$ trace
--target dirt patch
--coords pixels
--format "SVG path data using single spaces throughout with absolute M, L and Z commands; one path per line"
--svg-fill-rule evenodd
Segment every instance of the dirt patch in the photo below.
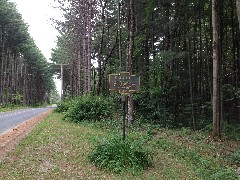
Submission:
M 48 111 L 43 113 L 42 113 L 24 122 L 12 129 L 0 135 L 0 162 L 1 162 L 7 153 L 15 148 L 18 143 L 25 137 L 26 137 L 29 132 L 41 121 L 48 115 L 53 111 L 51 110 Z

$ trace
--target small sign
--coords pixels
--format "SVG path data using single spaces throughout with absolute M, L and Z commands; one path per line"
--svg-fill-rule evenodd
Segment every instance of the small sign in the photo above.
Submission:
M 132 75 L 131 76 L 129 72 L 122 72 L 119 74 L 109 74 L 109 90 L 112 91 L 117 91 L 122 94 L 130 94 L 128 93 L 139 91 L 140 87 L 140 77 L 138 76 Z

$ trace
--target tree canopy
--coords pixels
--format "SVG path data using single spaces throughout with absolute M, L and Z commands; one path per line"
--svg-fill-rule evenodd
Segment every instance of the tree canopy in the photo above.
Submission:
M 53 61 L 65 61 L 67 56 L 72 71 L 65 70 L 66 78 L 64 82 L 64 93 L 73 97 L 91 90 L 90 93 L 108 95 L 108 73 L 118 73 L 125 70 L 141 76 L 141 93 L 134 95 L 135 115 L 143 118 L 147 121 L 165 126 L 171 126 L 176 127 L 189 126 L 195 129 L 206 127 L 212 120 L 213 76 L 213 54 L 212 7 L 211 1 L 193 0 L 140 0 L 136 1 L 130 0 L 94 0 L 88 1 L 82 0 L 78 1 L 72 0 L 68 1 L 60 0 L 60 7 L 65 14 L 65 21 L 56 23 L 63 35 L 59 39 L 59 45 L 53 52 Z M 240 78 L 239 25 L 237 9 L 238 1 L 231 0 L 229 1 L 220 1 L 218 8 L 218 16 L 221 20 L 219 26 L 219 59 L 221 63 L 219 76 L 220 80 L 220 100 L 224 123 L 240 123 Z M 90 89 L 85 86 L 91 78 Z M 88 64 L 90 56 L 92 65 Z M 92 69 L 89 75 L 89 68 Z
M 2 0 L 0 3 L 0 97 L 0 102 L 3 107 L 6 104 L 13 104 L 34 105 L 44 103 L 49 101 L 51 91 L 54 91 L 55 85 L 52 78 L 52 74 L 50 70 L 50 66 L 46 59 L 36 45 L 34 41 L 31 37 L 28 31 L 28 26 L 23 20 L 21 15 L 18 11 L 14 3 L 10 2 L 7 0 Z

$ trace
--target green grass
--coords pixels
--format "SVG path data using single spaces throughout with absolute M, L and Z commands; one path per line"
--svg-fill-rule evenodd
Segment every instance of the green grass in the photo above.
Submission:
M 7 105 L 3 107 L 1 105 L 0 108 L 0 112 L 3 112 L 17 110 L 21 109 L 30 108 L 26 106 L 22 106 L 18 105 L 20 106 L 16 105 Z
M 93 179 L 137 179 L 135 180 L 148 179 L 158 180 L 161 179 L 203 179 L 237 179 L 236 173 L 225 156 L 230 152 L 240 148 L 240 143 L 236 141 L 212 142 L 204 132 L 192 132 L 186 129 L 176 130 L 161 129 L 152 133 L 139 130 L 134 132 L 128 132 L 127 138 L 141 138 L 145 139 L 144 148 L 152 153 L 153 161 L 153 166 L 147 169 L 134 174 L 127 170 L 119 174 L 97 168 L 89 161 L 88 157 L 94 145 L 94 140 L 111 137 L 112 135 L 118 133 L 121 135 L 120 129 L 119 131 L 104 128 L 100 128 L 99 124 L 87 123 L 86 122 L 77 124 L 61 120 L 63 116 L 57 113 L 52 113 L 47 119 L 38 124 L 36 128 L 20 143 L 14 151 L 10 152 L 6 158 L 0 164 L 0 179 Z M 228 144 L 231 143 L 231 148 Z
M 89 160 L 93 163 L 98 167 L 103 169 L 107 169 L 114 172 L 118 173 L 126 171 L 126 169 L 133 172 L 134 173 L 138 172 L 138 171 L 146 169 L 152 166 L 152 159 L 150 153 L 146 151 L 146 150 L 142 148 L 143 145 L 141 140 L 131 139 L 127 138 L 124 142 L 121 137 L 116 135 L 113 137 L 108 139 L 104 139 L 96 144 L 92 151 L 90 152 L 89 156 Z
M 25 109 L 29 108 L 44 107 L 48 106 L 48 104 L 41 104 L 33 106 L 27 106 L 19 105 L 11 104 L 7 104 L 3 106 L 0 106 L 0 112 L 12 111 L 17 110 Z

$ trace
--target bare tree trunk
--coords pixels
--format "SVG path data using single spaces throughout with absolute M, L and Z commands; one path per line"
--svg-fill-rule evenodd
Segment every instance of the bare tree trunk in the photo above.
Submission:
M 86 50 L 86 45 L 87 47 L 86 43 L 86 39 L 84 36 L 83 43 L 83 55 L 84 69 L 84 83 L 83 81 L 84 85 L 83 92 L 85 95 L 87 91 L 87 65 Z
M 240 0 L 236 0 L 237 15 L 238 17 L 239 29 L 240 31 Z M 238 100 L 238 119 L 237 121 L 240 125 L 240 98 L 238 98 L 237 102 Z M 237 77 L 240 77 L 238 76 L 240 73 L 239 70 L 240 72 L 239 66 L 240 62 L 239 64 L 239 58 L 238 60 L 237 67 L 238 65 L 237 69 L 238 69 L 237 73 L 238 73 Z M 237 82 L 238 84 L 237 85 L 239 86 L 239 82 Z
M 3 78 L 4 76 L 4 53 L 2 53 L 1 64 L 0 68 L 1 67 L 0 82 L 0 104 L 2 107 L 3 104 L 3 100 L 4 102 L 3 98 L 4 100 L 4 90 L 3 92 L 4 88 Z
M 102 83 L 102 71 L 103 55 L 103 39 L 104 41 L 103 37 L 105 32 L 105 16 L 104 11 L 105 13 L 106 1 L 103 5 L 103 3 L 101 0 L 102 12 L 101 18 L 102 22 L 102 26 L 101 39 L 99 50 L 98 63 L 98 78 L 97 91 L 97 95 L 101 95 L 100 94 Z
M 213 105 L 213 136 L 218 139 L 222 138 L 221 137 L 221 95 L 220 91 L 221 79 L 221 61 L 220 42 L 221 44 L 220 37 L 220 28 L 219 9 L 219 0 L 212 0 L 212 18 L 213 38 L 213 86 L 213 97 L 212 101 Z
M 13 78 L 11 77 L 10 77 L 10 73 L 7 73 L 7 75 L 6 80 L 7 78 L 6 83 L 6 104 L 10 103 L 9 102 L 9 88 L 11 88 L 10 85 L 10 78 Z
M 127 58 L 127 70 L 131 75 L 133 72 L 133 56 L 134 40 L 135 24 L 134 7 L 134 0 L 130 0 L 130 35 L 128 51 Z M 134 107 L 133 98 L 132 94 L 130 94 L 128 100 L 128 111 L 127 115 L 129 124 L 133 125 L 133 113 Z
M 122 38 L 121 31 L 121 4 L 119 0 L 118 5 L 118 54 L 119 58 L 118 56 L 119 60 L 119 72 L 123 71 L 122 70 L 122 48 L 121 50 L 122 43 L 121 36 Z
M 23 105 L 27 105 L 28 98 L 27 89 L 27 83 L 28 85 L 27 78 L 27 69 L 26 64 L 24 64 L 24 68 L 23 81 Z
M 1 62 L 0 67 L 1 68 L 0 71 L 1 69 L 0 76 L 0 106 L 4 105 L 3 104 L 4 98 L 4 85 L 3 81 L 4 75 L 4 48 L 5 50 L 4 46 L 5 48 L 4 39 L 4 29 L 2 26 L 1 37 L 1 42 L 2 40 L 1 47 L 1 54 L 0 59 L 1 57 L 0 62 Z
M 88 26 L 88 30 L 87 35 L 88 33 L 87 42 L 87 48 L 88 46 L 87 51 L 87 92 L 88 94 L 91 90 L 91 53 L 92 39 L 91 41 L 92 37 L 92 24 L 91 20 L 92 20 L 93 7 L 92 8 L 93 4 L 93 1 L 92 0 L 88 0 L 90 1 L 88 5 L 88 13 L 87 20 Z
M 76 92 L 72 94 L 79 95 L 82 93 L 81 77 L 82 75 L 82 69 L 81 71 L 82 65 L 80 59 L 81 59 L 80 54 L 79 56 L 80 52 L 78 52 L 78 56 L 76 66 L 76 74 L 75 83 L 74 83 L 76 87 L 75 86 Z M 74 62 L 73 65 L 74 66 Z M 74 67 L 72 68 L 74 69 Z
M 2 69 L 4 73 L 3 72 L 2 87 L 2 91 L 3 95 L 2 100 L 2 105 L 5 105 L 5 100 L 4 95 L 5 97 L 5 91 L 4 93 L 6 84 L 7 69 L 7 62 L 8 60 L 7 55 L 7 51 L 5 48 L 4 53 L 4 59 L 3 57 L 4 67 L 3 65 L 4 69 Z
M 240 30 L 240 0 L 236 0 L 237 16 L 238 16 L 239 28 Z
M 192 127 L 193 131 L 196 131 L 196 124 L 195 113 L 194 108 L 193 95 L 192 74 L 192 64 L 191 59 L 190 44 L 190 40 L 188 40 L 188 65 L 189 81 L 190 96 L 191 104 L 191 113 L 192 123 Z

